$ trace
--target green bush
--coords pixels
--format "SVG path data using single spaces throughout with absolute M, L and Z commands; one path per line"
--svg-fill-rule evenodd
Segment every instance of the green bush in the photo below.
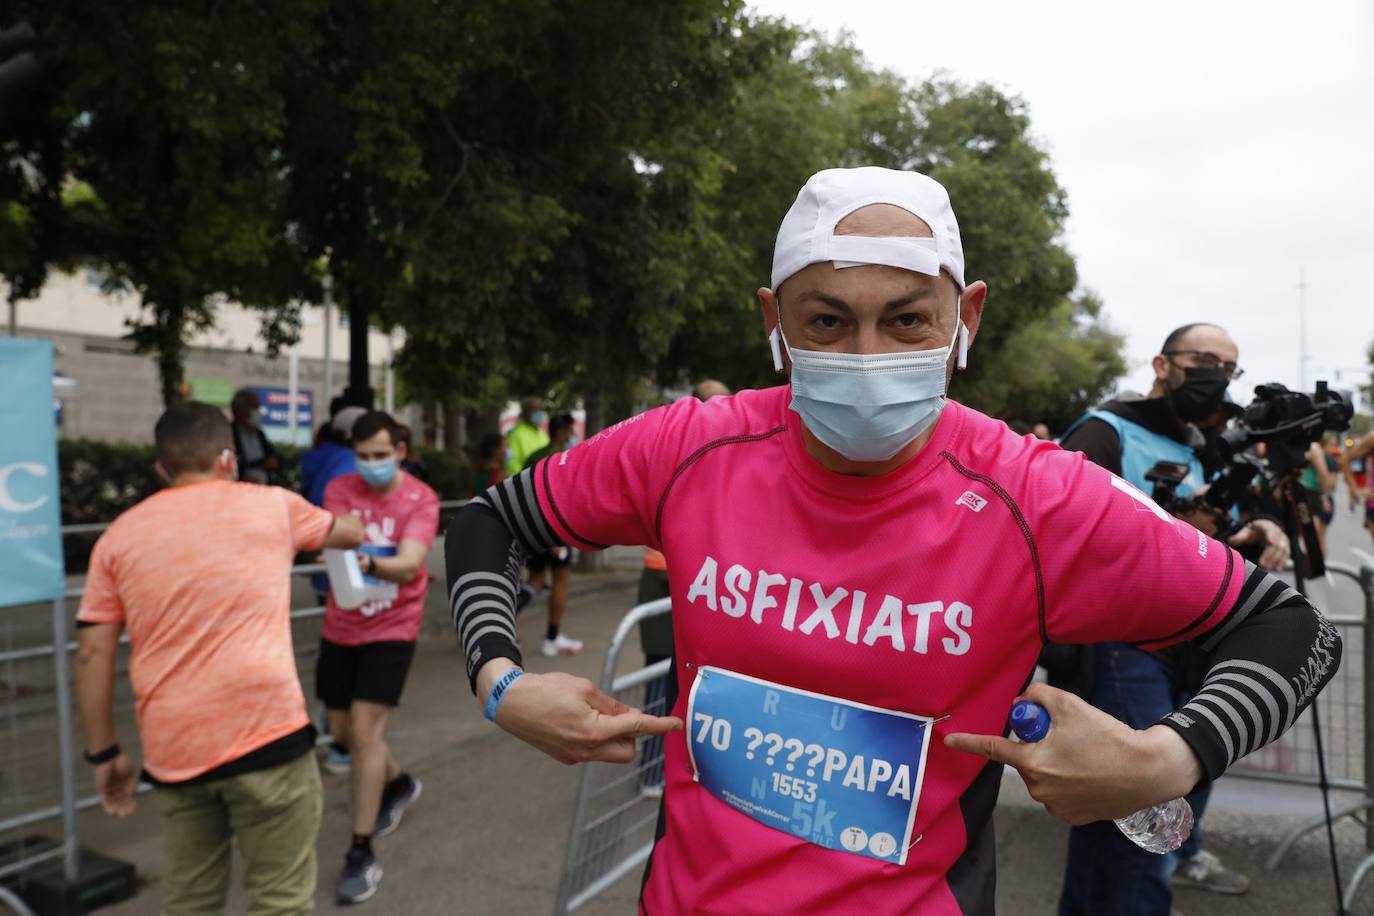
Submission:
M 61 517 L 64 525 L 107 522 L 160 488 L 153 468 L 155 459 L 152 446 L 123 445 L 83 439 L 79 440 L 60 440 L 58 444 L 61 499 Z M 68 573 L 84 571 L 98 533 L 68 535 L 64 537 L 64 549 Z
M 426 468 L 429 486 L 436 491 L 441 500 L 466 499 L 470 494 L 472 473 L 470 463 L 466 456 L 454 452 L 421 446 L 418 453 Z

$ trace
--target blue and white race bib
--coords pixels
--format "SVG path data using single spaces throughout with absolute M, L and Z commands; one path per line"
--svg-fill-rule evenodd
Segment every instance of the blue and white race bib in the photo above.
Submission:
M 805 691 L 708 666 L 700 668 L 688 701 L 687 744 L 696 780 L 718 799 L 760 822 L 821 846 L 902 865 L 906 863 L 924 771 L 932 719 Z

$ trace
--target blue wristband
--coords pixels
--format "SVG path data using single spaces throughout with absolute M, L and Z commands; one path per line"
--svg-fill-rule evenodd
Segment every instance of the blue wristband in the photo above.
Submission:
M 510 686 L 524 674 L 523 670 L 516 668 L 512 668 L 503 675 L 492 687 L 488 695 L 484 708 L 483 715 L 489 721 L 494 722 L 497 710 L 501 701 L 507 692 Z

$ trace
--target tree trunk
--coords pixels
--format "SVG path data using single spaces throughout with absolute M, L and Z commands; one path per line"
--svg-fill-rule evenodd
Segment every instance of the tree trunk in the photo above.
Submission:
M 164 407 L 168 407 L 186 400 L 184 391 L 186 346 L 185 335 L 185 304 L 181 295 L 169 295 L 158 299 L 155 306 L 156 337 L 155 350 L 160 379 Z

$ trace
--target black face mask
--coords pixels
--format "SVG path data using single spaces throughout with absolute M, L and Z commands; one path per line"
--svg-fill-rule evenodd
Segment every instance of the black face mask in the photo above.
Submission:
M 1186 381 L 1169 392 L 1169 397 L 1176 415 L 1185 422 L 1199 422 L 1213 415 L 1221 407 L 1230 379 L 1223 368 L 1188 367 L 1184 369 Z

